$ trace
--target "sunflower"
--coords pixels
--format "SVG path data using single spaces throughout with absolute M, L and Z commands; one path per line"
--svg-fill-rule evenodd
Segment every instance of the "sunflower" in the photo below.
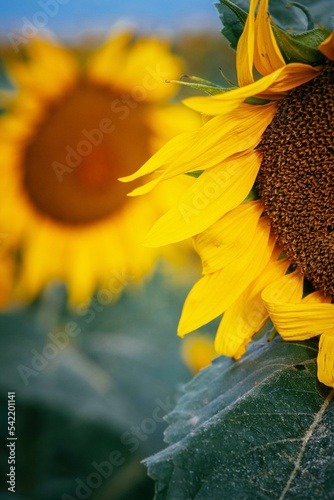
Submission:
M 139 167 L 167 140 L 184 130 L 190 130 L 198 120 L 197 114 L 178 104 L 168 104 L 178 86 L 165 84 L 165 79 L 178 77 L 182 70 L 182 60 L 171 53 L 168 43 L 156 38 L 135 38 L 131 32 L 116 33 L 101 47 L 89 55 L 79 54 L 46 40 L 36 39 L 24 48 L 22 56 L 7 61 L 7 72 L 15 87 L 11 97 L 6 93 L 5 113 L 0 118 L 1 143 L 0 226 L 4 233 L 11 233 L 20 242 L 22 265 L 20 269 L 20 291 L 29 297 L 34 297 L 50 280 L 59 279 L 68 283 L 70 300 L 75 303 L 86 301 L 97 286 L 107 286 L 114 295 L 130 280 L 138 279 L 150 270 L 160 252 L 154 250 L 148 254 L 139 243 L 157 217 L 169 208 L 171 193 L 183 188 L 178 185 L 169 186 L 154 194 L 150 200 L 126 198 L 126 189 L 117 179 Z
M 333 168 L 334 146 L 334 34 L 322 27 L 295 37 L 278 28 L 268 14 L 268 0 L 251 0 L 248 15 L 238 10 L 245 23 L 237 45 L 236 60 L 238 85 L 229 89 L 201 84 L 212 96 L 187 98 L 187 105 L 203 114 L 206 122 L 199 130 L 181 135 L 173 139 L 135 173 L 123 180 L 130 181 L 147 174 L 154 174 L 146 185 L 136 188 L 132 194 L 143 194 L 163 180 L 187 173 L 194 176 L 192 185 L 173 208 L 157 221 L 147 236 L 146 243 L 151 246 L 162 245 L 193 236 L 195 247 L 202 260 L 203 276 L 190 291 L 185 303 L 179 325 L 179 334 L 183 336 L 223 314 L 215 340 L 216 353 L 240 359 L 253 336 L 271 318 L 277 330 L 285 340 L 301 340 L 320 335 L 318 362 L 318 377 L 325 385 L 334 386 L 334 307 L 332 300 L 334 293 L 334 177 Z M 313 39 L 300 50 L 300 40 L 308 40 Z M 257 81 L 253 75 L 254 67 L 261 76 Z

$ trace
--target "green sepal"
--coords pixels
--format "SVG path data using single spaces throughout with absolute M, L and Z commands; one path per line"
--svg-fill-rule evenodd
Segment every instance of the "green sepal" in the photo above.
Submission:
M 247 97 L 244 102 L 248 104 L 259 105 L 263 105 L 267 104 L 271 101 L 267 99 L 263 99 L 254 97 Z
M 197 178 L 205 171 L 203 170 L 197 170 L 195 171 L 194 171 L 186 173 L 186 175 Z
M 298 34 L 290 34 L 279 28 L 273 23 L 271 23 L 275 38 L 286 63 L 298 62 L 313 65 L 324 63 L 325 57 L 317 48 L 330 34 L 330 33 L 327 29 L 320 27 Z
M 207 80 L 205 80 L 195 76 L 183 75 L 187 78 L 192 81 L 188 82 L 181 80 L 167 80 L 166 83 L 176 83 L 181 85 L 190 87 L 197 90 L 203 91 L 211 95 L 215 95 L 220 94 L 232 89 L 228 88 L 225 88 Z

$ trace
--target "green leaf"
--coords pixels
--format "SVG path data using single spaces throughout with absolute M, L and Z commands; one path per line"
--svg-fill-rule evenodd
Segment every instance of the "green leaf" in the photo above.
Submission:
M 312 500 L 334 498 L 334 408 L 333 399 L 334 391 L 317 382 L 316 365 L 317 346 L 314 342 L 292 343 L 274 341 L 266 345 L 254 344 L 244 358 L 237 362 L 221 357 L 216 359 L 211 366 L 204 370 L 186 386 L 185 391 L 176 408 L 168 417 L 170 425 L 166 433 L 166 440 L 171 446 L 147 460 L 150 476 L 156 480 L 156 500 L 193 499 L 199 500 L 246 499 L 278 499 L 299 498 Z
M 237 44 L 243 30 L 243 28 L 247 18 L 248 5 L 245 10 L 241 9 L 234 3 L 229 0 L 219 0 L 222 2 L 215 4 L 221 20 L 223 25 L 222 33 L 225 37 L 230 43 L 231 47 L 236 51 Z

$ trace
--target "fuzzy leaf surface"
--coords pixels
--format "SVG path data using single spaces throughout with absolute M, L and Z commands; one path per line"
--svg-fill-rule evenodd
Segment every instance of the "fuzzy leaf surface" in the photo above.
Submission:
M 149 473 L 156 482 L 156 500 L 198 500 L 249 499 L 334 499 L 334 407 L 333 401 L 334 391 L 317 382 L 316 369 L 317 344 L 312 342 L 290 343 L 276 341 L 263 345 L 255 345 L 242 360 L 237 362 L 221 357 L 187 384 L 184 394 L 174 411 L 167 418 L 170 424 L 165 436 L 169 445 L 165 450 L 147 460 Z

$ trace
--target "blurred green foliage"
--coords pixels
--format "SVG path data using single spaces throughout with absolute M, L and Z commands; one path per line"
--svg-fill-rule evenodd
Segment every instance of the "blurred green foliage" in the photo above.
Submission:
M 145 467 L 139 461 L 163 447 L 162 433 L 165 426 L 163 418 L 174 406 L 181 383 L 190 379 L 190 374 L 181 361 L 179 351 L 181 341 L 175 335 L 177 322 L 186 291 L 178 286 L 170 285 L 158 274 L 148 283 L 125 293 L 117 302 L 104 305 L 96 296 L 88 309 L 79 308 L 75 313 L 66 307 L 66 295 L 63 288 L 51 288 L 30 307 L 0 316 L 0 344 L 1 370 L 0 379 L 1 453 L 2 471 L 7 471 L 7 391 L 16 391 L 16 464 L 17 498 L 44 500 L 79 498 L 131 500 L 153 497 L 153 483 L 147 476 Z M 8 485 L 1 481 L 1 495 L 5 494 Z

